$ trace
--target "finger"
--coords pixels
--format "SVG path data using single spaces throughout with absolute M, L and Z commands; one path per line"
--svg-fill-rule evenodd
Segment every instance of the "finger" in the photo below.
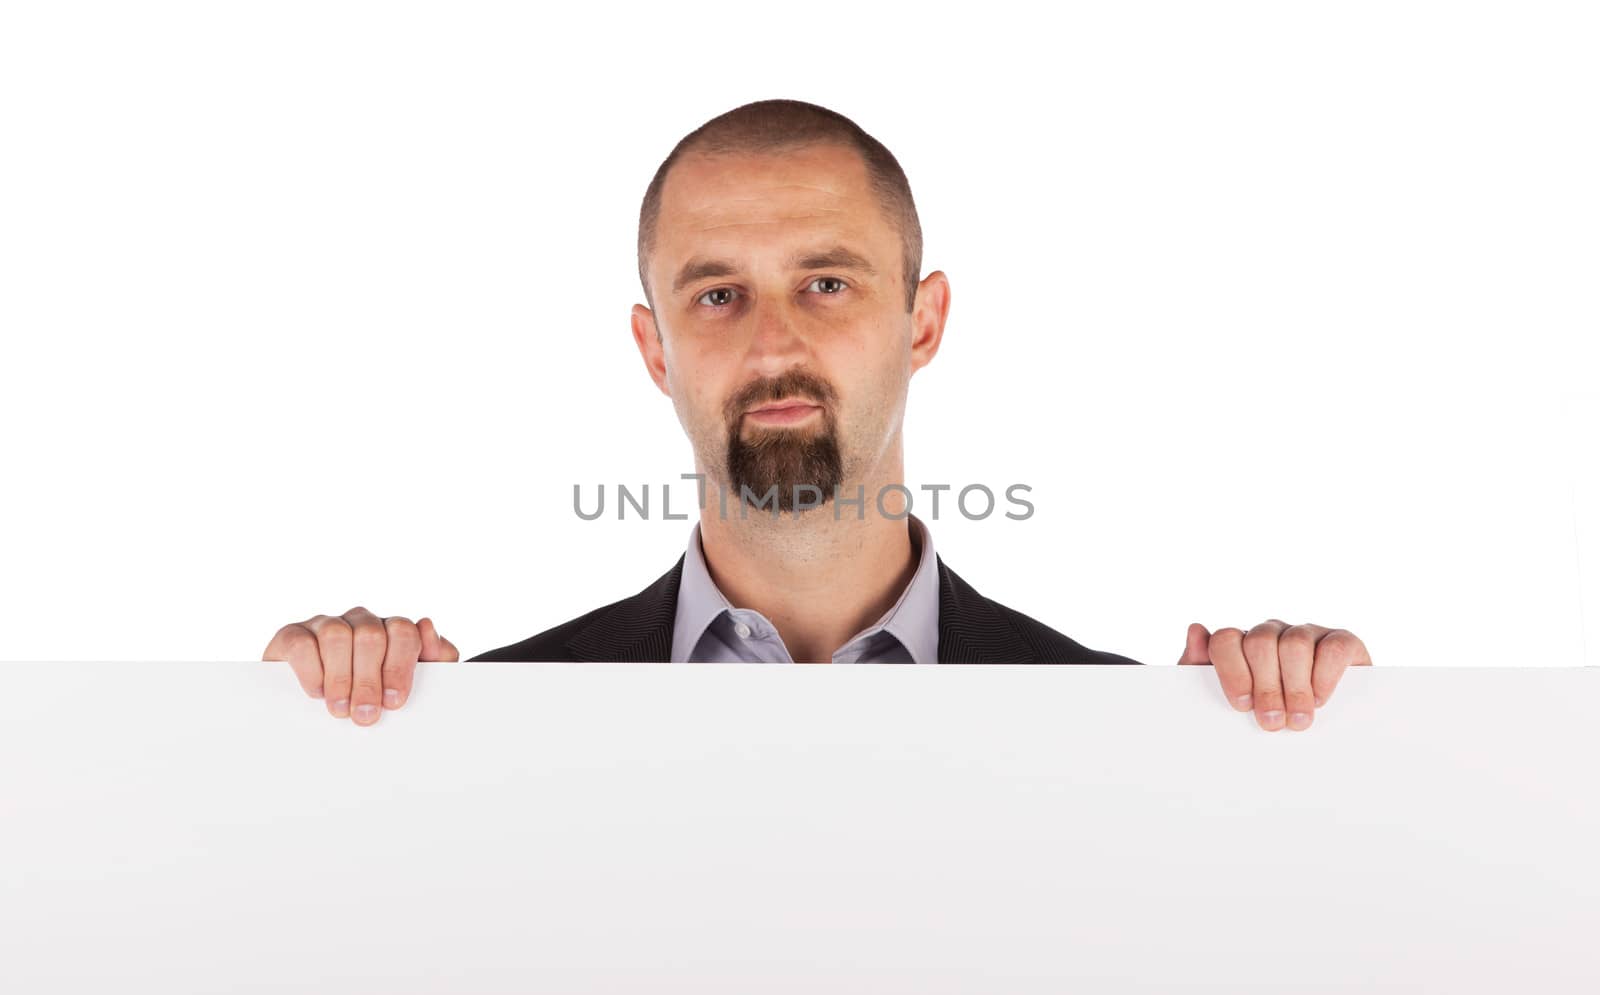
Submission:
M 382 618 L 363 607 L 358 606 L 345 613 L 344 618 L 352 628 L 352 663 L 353 681 L 350 699 L 352 719 L 359 725 L 371 725 L 379 719 L 383 686 L 382 671 L 387 645 L 387 632 Z
M 1264 730 L 1275 731 L 1283 727 L 1285 714 L 1283 688 L 1278 656 L 1278 635 L 1289 626 L 1280 620 L 1270 619 L 1255 626 L 1245 634 L 1242 641 L 1244 654 L 1252 677 L 1255 710 L 1258 723 Z
M 1315 646 L 1325 630 L 1307 623 L 1288 627 L 1279 633 L 1277 649 L 1288 715 L 1287 726 L 1293 730 L 1299 731 L 1309 728 L 1313 720 L 1315 705 L 1312 683 L 1313 661 Z
M 1243 631 L 1235 627 L 1218 630 L 1210 636 L 1208 649 L 1217 678 L 1228 701 L 1237 711 L 1251 711 L 1253 704 L 1253 679 L 1242 648 Z
M 1191 623 L 1188 628 L 1185 649 L 1178 662 L 1179 665 L 1205 665 L 1211 662 L 1207 651 L 1210 635 L 1205 626 L 1199 623 Z
M 303 689 L 311 698 L 323 698 L 323 670 L 317 639 L 311 630 L 303 623 L 291 623 L 280 628 L 268 645 L 263 654 L 262 660 L 287 660 Z
M 1314 708 L 1319 708 L 1324 704 L 1326 697 L 1320 690 L 1316 674 L 1315 660 L 1316 646 L 1332 629 L 1312 623 L 1304 623 L 1293 628 L 1306 630 L 1312 636 L 1312 658 L 1313 662 L 1311 683 Z M 1280 645 L 1280 655 L 1283 650 Z
M 440 635 L 431 619 L 426 616 L 418 620 L 418 627 L 422 637 L 423 652 L 420 659 L 424 661 L 449 662 L 459 662 L 460 657 L 459 652 L 451 642 Z
M 408 698 L 412 687 L 415 667 L 422 650 L 422 639 L 416 624 L 403 617 L 396 616 L 383 619 L 387 632 L 387 647 L 382 666 L 383 707 L 393 709 L 401 708 Z
M 1346 629 L 1327 629 L 1316 644 L 1312 679 L 1313 689 L 1320 706 L 1328 700 L 1348 666 L 1372 666 L 1372 661 L 1364 642 Z
M 353 634 L 350 625 L 340 616 L 317 615 L 303 623 L 316 637 L 322 662 L 323 686 L 328 711 L 337 718 L 349 717 L 351 685 L 351 658 Z

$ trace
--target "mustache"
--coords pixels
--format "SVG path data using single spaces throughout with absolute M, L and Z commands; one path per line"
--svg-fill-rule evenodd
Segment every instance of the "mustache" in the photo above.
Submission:
M 837 399 L 837 393 L 829 382 L 808 370 L 801 368 L 793 368 L 776 377 L 753 381 L 736 391 L 725 404 L 724 415 L 729 424 L 737 422 L 745 411 L 754 406 L 797 397 L 824 406 L 831 406 Z

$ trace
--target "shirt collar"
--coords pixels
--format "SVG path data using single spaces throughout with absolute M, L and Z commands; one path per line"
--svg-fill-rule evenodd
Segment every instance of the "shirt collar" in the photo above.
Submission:
M 918 565 L 911 580 L 896 602 L 871 628 L 881 628 L 895 637 L 906 649 L 915 664 L 937 664 L 938 588 L 937 565 L 930 529 L 919 517 L 907 513 L 920 540 Z
M 733 607 L 716 586 L 709 574 L 703 555 L 700 537 L 700 526 L 697 521 L 691 531 L 681 574 L 675 614 L 670 662 L 687 662 L 706 629 L 725 611 Z
M 938 586 L 937 563 L 931 532 L 918 515 L 907 514 L 920 540 L 918 565 L 911 580 L 893 606 L 864 632 L 880 629 L 888 632 L 901 643 L 917 664 L 937 664 L 938 608 Z M 700 525 L 698 521 L 691 530 L 682 568 L 675 614 L 670 662 L 687 662 L 708 627 L 724 612 L 734 607 L 716 586 L 705 563 L 700 537 Z

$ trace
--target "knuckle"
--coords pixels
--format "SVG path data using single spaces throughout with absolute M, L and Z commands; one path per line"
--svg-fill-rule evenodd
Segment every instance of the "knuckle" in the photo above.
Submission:
M 1317 643 L 1315 630 L 1306 625 L 1296 625 L 1286 628 L 1279 636 L 1280 643 L 1287 644 L 1297 649 L 1309 649 Z
M 310 656 L 315 657 L 316 637 L 299 623 L 284 626 L 274 635 L 272 643 L 280 647 L 280 655 L 293 661 L 296 657 Z
M 316 637 L 301 623 L 292 623 L 285 626 L 278 631 L 276 638 L 281 639 L 287 646 L 304 645 L 316 642 Z
M 1256 626 L 1244 633 L 1243 638 L 1244 643 L 1253 647 L 1257 647 L 1270 643 L 1276 643 L 1277 635 L 1271 630 L 1262 626 Z
M 355 697 L 374 699 L 380 695 L 382 690 L 381 682 L 366 677 L 354 681 L 353 691 Z
M 380 624 L 363 622 L 356 624 L 353 628 L 353 642 L 355 646 L 365 649 L 383 649 L 387 641 L 387 637 L 384 627 Z
M 317 630 L 317 638 L 323 646 L 348 646 L 353 638 L 352 628 L 341 619 L 335 619 L 331 618 Z
M 1342 655 L 1353 655 L 1360 642 L 1353 633 L 1343 629 L 1333 629 L 1323 637 L 1322 644 L 1332 651 Z
M 393 688 L 409 682 L 414 672 L 417 661 L 413 658 L 386 659 L 381 669 L 381 680 L 384 686 Z
M 422 643 L 420 632 L 416 626 L 408 622 L 403 622 L 399 624 L 388 624 L 388 639 L 406 650 L 414 647 L 419 651 Z M 388 622 L 393 623 L 393 618 Z

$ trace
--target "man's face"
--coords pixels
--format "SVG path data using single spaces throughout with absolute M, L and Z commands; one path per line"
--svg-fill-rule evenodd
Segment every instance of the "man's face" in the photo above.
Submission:
M 634 307 L 634 336 L 659 387 L 670 396 L 708 482 L 728 488 L 730 511 L 746 486 L 758 501 L 774 486 L 779 508 L 796 508 L 796 484 L 816 487 L 799 493 L 799 508 L 833 499 L 837 487 L 853 499 L 857 483 L 899 478 L 900 430 L 910 375 L 936 350 L 947 293 L 936 306 L 905 312 L 901 237 L 870 187 L 865 164 L 854 150 L 834 145 L 817 145 L 772 155 L 687 155 L 674 165 L 664 185 L 654 251 L 646 263 L 654 309 Z M 786 410 L 756 411 L 781 402 L 796 405 Z M 866 495 L 869 512 L 876 496 L 870 483 Z

